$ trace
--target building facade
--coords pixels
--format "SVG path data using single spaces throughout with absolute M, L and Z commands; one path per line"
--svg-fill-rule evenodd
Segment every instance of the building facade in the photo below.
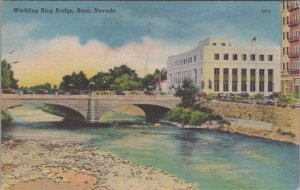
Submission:
M 167 63 L 167 72 L 168 74 L 167 81 L 170 93 L 174 93 L 178 87 L 182 85 L 183 80 L 186 78 L 190 78 L 199 89 L 200 91 L 208 93 L 247 93 L 251 95 L 257 93 L 261 93 L 266 96 L 280 91 L 280 48 L 275 46 L 265 46 L 267 47 L 252 45 L 254 46 L 234 46 L 230 43 L 228 38 L 209 38 L 199 42 L 198 46 L 189 51 L 169 57 Z
M 299 93 L 299 19 L 299 1 L 282 1 L 281 4 L 281 92 L 287 94 L 292 94 Z

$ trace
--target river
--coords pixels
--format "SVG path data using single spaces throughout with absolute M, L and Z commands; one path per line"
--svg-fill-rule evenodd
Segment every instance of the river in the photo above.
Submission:
M 234 190 L 238 189 L 249 190 L 293 190 L 297 189 L 299 176 L 299 146 L 297 145 L 241 135 L 200 129 L 180 129 L 175 127 L 164 125 L 160 127 L 154 127 L 150 124 L 130 125 L 121 125 L 109 127 L 88 127 L 84 126 L 73 128 L 70 126 L 61 126 L 61 122 L 62 118 L 45 113 L 38 109 L 36 105 L 22 105 L 8 110 L 14 120 L 16 126 L 9 130 L 2 132 L 2 138 L 6 136 L 38 138 L 56 138 L 65 139 L 70 138 L 85 143 L 92 144 L 96 146 L 109 151 L 119 156 L 141 164 L 155 167 L 167 171 L 167 172 L 193 184 L 201 190 Z

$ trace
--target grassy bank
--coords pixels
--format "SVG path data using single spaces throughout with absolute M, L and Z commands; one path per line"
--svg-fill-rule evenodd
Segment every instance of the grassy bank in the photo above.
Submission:
M 4 128 L 8 127 L 11 123 L 12 121 L 12 119 L 10 115 L 7 111 L 8 110 L 2 109 L 1 110 L 1 126 Z
M 43 111 L 50 114 L 62 117 L 65 117 L 65 113 L 60 110 L 56 107 L 52 105 L 44 105 L 40 107 L 39 108 Z

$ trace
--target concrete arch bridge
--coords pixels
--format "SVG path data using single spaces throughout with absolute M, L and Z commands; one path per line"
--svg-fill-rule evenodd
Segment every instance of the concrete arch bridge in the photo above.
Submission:
M 7 94 L 1 94 L 1 106 L 4 108 L 14 107 L 15 106 L 25 104 L 48 104 L 55 105 L 59 107 L 70 109 L 78 114 L 78 117 L 82 117 L 87 123 L 98 123 L 100 117 L 105 113 L 116 108 L 129 105 L 133 105 L 138 107 L 145 112 L 146 121 L 152 120 L 156 120 L 160 119 L 164 116 L 166 112 L 180 103 L 180 99 L 176 97 L 172 96 L 163 96 L 131 95 L 106 95 L 96 96 L 95 94 L 87 95 L 29 95 Z

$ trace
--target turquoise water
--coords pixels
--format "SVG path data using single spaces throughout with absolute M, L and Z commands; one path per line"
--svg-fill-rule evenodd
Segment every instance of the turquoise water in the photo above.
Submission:
M 156 167 L 166 171 L 171 174 L 192 183 L 201 190 L 236 190 L 240 189 L 251 190 L 293 190 L 297 189 L 299 172 L 299 146 L 291 144 L 279 142 L 258 138 L 247 137 L 242 135 L 216 132 L 207 130 L 185 129 L 180 129 L 169 126 L 163 126 L 156 128 L 146 124 L 142 125 L 121 126 L 109 127 L 89 127 L 83 126 L 79 128 L 71 128 L 68 126 L 62 126 L 60 122 L 61 118 L 44 113 L 32 106 L 22 106 L 9 110 L 13 117 L 16 124 L 13 130 L 4 131 L 2 135 L 43 137 L 50 136 L 56 136 L 63 139 L 72 137 L 80 139 L 82 142 L 92 144 L 107 150 L 115 154 L 141 164 Z

